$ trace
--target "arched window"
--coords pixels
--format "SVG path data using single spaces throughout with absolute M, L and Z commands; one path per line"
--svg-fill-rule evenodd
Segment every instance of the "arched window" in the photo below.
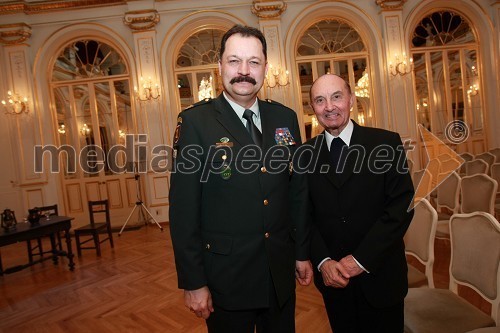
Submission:
M 80 39 L 66 45 L 59 54 L 52 69 L 51 78 L 51 85 L 56 114 L 60 144 L 66 144 L 74 148 L 77 154 L 96 147 L 97 154 L 81 154 L 80 169 L 70 164 L 68 169 L 76 171 L 64 174 L 66 179 L 104 176 L 113 174 L 117 169 L 110 168 L 107 160 L 109 149 L 114 145 L 123 144 L 125 135 L 135 133 L 131 108 L 129 72 L 127 66 L 122 57 L 114 48 L 104 42 L 88 39 Z M 117 154 L 116 165 L 123 165 L 124 156 Z M 73 164 L 73 159 L 68 159 L 66 163 Z
M 411 50 L 414 63 L 414 74 L 417 122 L 439 136 L 446 136 L 447 125 L 454 121 L 463 121 L 468 126 L 469 132 L 476 140 L 481 140 L 483 133 L 483 119 L 480 94 L 481 90 L 479 85 L 480 67 L 478 53 L 478 43 L 469 21 L 462 15 L 453 11 L 444 11 L 440 10 L 427 15 L 414 28 L 411 40 Z
M 357 104 L 353 108 L 351 116 L 362 125 L 372 125 L 373 116 L 372 111 L 372 103 L 370 98 L 372 91 L 370 87 L 369 67 L 369 58 L 368 51 L 361 37 L 353 26 L 348 22 L 339 18 L 334 19 L 324 19 L 309 26 L 300 37 L 296 51 L 296 64 L 300 79 L 302 104 L 306 129 L 306 137 L 308 138 L 315 135 L 321 131 L 309 102 L 309 92 L 312 82 L 321 75 L 328 73 L 338 74 L 348 82 L 357 97 Z
M 225 31 L 217 29 L 204 29 L 194 33 L 186 39 L 177 55 L 176 60 L 175 69 L 180 100 L 182 109 L 205 98 L 215 98 L 222 90 L 222 85 L 218 71 L 218 66 L 220 45 L 222 37 Z

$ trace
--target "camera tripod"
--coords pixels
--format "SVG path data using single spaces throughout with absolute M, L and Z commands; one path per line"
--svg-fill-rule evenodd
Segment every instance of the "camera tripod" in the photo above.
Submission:
M 144 204 L 141 197 L 140 176 L 138 173 L 135 173 L 134 178 L 136 182 L 137 196 L 137 200 L 134 207 L 130 213 L 127 219 L 118 234 L 120 237 L 124 229 L 128 223 L 136 209 L 139 209 L 138 216 L 140 222 L 144 222 L 145 225 L 147 225 L 148 220 L 152 219 L 160 229 L 163 232 L 163 228 L 153 216 Z M 146 218 L 147 215 L 150 218 Z

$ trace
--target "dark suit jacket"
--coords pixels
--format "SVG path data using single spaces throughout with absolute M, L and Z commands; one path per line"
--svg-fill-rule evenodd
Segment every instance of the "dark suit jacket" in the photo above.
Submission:
M 192 290 L 208 285 L 215 303 L 226 309 L 248 309 L 268 306 L 270 288 L 275 288 L 278 300 L 282 305 L 294 292 L 295 285 L 294 276 L 296 259 L 307 260 L 309 255 L 308 233 L 305 219 L 297 219 L 304 211 L 307 188 L 304 179 L 290 174 L 289 167 L 295 145 L 276 145 L 275 134 L 278 128 L 288 128 L 297 145 L 301 143 L 299 128 L 296 115 L 292 110 L 276 102 L 259 100 L 263 138 L 263 155 L 268 154 L 266 159 L 255 157 L 245 147 L 254 143 L 244 125 L 222 95 L 217 98 L 196 104 L 179 115 L 179 132 L 174 140 L 174 147 L 176 151 L 175 168 L 171 176 L 170 203 L 170 226 L 180 289 Z M 228 163 L 230 170 L 229 174 L 224 164 Z M 225 170 L 225 178 L 221 173 Z
M 311 245 L 311 256 L 314 268 L 327 256 L 337 261 L 351 253 L 370 273 L 364 273 L 352 279 L 350 283 L 357 283 L 361 288 L 367 300 L 375 307 L 386 307 L 402 301 L 407 293 L 407 265 L 405 257 L 403 237 L 413 216 L 413 211 L 407 212 L 414 193 L 410 175 L 407 171 L 405 155 L 399 134 L 375 128 L 361 127 L 355 123 L 348 151 L 344 150 L 341 159 L 340 165 L 346 165 L 342 175 L 334 175 L 332 167 L 327 173 L 321 173 L 321 168 L 329 167 L 329 153 L 323 133 L 306 143 L 313 145 L 313 160 L 318 162 L 313 172 L 308 175 L 311 214 L 313 222 Z M 321 293 L 335 293 L 337 289 L 324 286 L 320 273 L 315 273 L 315 282 Z

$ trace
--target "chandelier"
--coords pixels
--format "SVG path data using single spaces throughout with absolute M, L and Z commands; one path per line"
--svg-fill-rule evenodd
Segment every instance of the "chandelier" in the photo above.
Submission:
M 370 97 L 369 86 L 370 88 L 368 73 L 364 71 L 362 76 L 358 81 L 355 88 L 355 95 L 358 97 L 363 97 L 368 98 Z
M 208 80 L 204 76 L 202 79 L 199 86 L 198 93 L 198 100 L 200 101 L 208 98 L 212 98 L 213 96 L 213 91 L 212 82 L 213 80 L 211 75 Z

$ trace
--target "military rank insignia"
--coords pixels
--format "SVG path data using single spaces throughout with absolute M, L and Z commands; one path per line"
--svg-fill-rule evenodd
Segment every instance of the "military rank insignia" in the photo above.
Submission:
M 287 145 L 285 146 L 295 145 L 296 143 L 290 131 L 287 127 L 283 128 L 277 128 L 275 131 L 275 138 L 276 144 L 281 145 Z

